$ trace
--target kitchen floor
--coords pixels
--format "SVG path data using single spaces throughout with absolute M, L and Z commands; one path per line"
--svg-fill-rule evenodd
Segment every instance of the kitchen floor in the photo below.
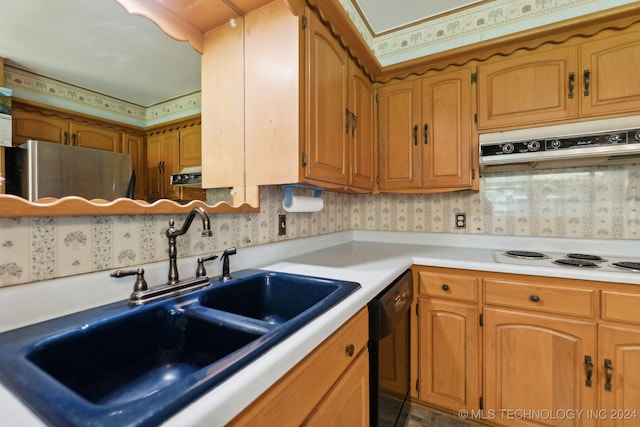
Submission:
M 410 415 L 407 423 L 407 427 L 478 427 L 483 426 L 480 424 L 472 423 L 468 422 L 464 422 L 456 417 L 436 412 L 428 408 L 412 404 Z

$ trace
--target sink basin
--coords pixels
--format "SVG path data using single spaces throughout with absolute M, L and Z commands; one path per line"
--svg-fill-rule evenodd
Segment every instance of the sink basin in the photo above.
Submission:
M 285 323 L 331 295 L 341 285 L 333 281 L 310 277 L 296 276 L 274 272 L 267 274 L 242 278 L 232 283 L 222 283 L 204 293 L 201 298 L 202 306 L 261 320 L 275 325 Z
M 260 270 L 246 270 L 234 273 L 234 279 L 224 283 L 213 277 L 208 287 L 179 296 L 134 307 L 123 301 L 0 334 L 0 382 L 14 393 L 49 425 L 72 426 L 145 426 L 158 424 L 253 361 L 266 351 L 345 298 L 360 287 L 357 283 L 332 280 Z
M 42 370 L 91 403 L 102 405 L 110 405 L 133 401 L 158 392 L 172 383 L 185 379 L 202 368 L 215 362 L 253 341 L 260 335 L 190 317 L 176 310 L 162 308 L 144 312 L 131 318 L 121 318 L 114 322 L 105 322 L 84 333 L 69 333 L 42 345 L 27 354 L 27 358 Z

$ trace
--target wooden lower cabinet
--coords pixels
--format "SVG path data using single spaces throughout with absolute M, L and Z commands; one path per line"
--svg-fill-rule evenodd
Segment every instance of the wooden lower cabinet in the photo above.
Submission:
M 595 359 L 596 351 L 596 323 L 493 308 L 484 308 L 484 368 L 484 409 L 489 416 L 494 416 L 497 423 L 512 426 L 594 426 L 593 419 L 564 417 L 555 419 L 558 411 L 583 409 L 587 411 L 596 408 L 596 387 L 586 385 L 585 355 Z
M 230 426 L 260 426 L 297 427 L 303 425 L 365 427 L 369 425 L 369 408 L 368 353 L 367 349 L 368 331 L 368 312 L 366 307 L 353 317 L 341 328 L 328 338 L 273 386 L 228 424 Z
M 454 411 L 462 409 L 473 410 L 479 408 L 481 379 L 480 360 L 480 334 L 478 306 L 478 278 L 464 273 L 458 273 L 451 269 L 422 267 L 414 269 L 417 279 L 413 281 L 418 285 L 418 327 L 419 331 L 418 354 L 418 399 L 425 403 Z
M 478 335 L 478 311 L 475 305 L 438 299 L 421 298 L 419 302 L 420 310 L 420 343 L 419 347 L 420 359 L 419 399 L 427 403 L 451 410 L 470 409 L 478 408 L 480 384 Z
M 341 426 L 361 426 L 365 427 L 369 425 L 369 360 L 367 351 L 362 351 L 353 363 L 316 408 L 303 425 L 312 427 Z
M 418 361 L 412 370 L 419 381 L 417 397 L 420 402 L 450 413 L 455 418 L 460 410 L 466 410 L 470 420 L 490 425 L 517 426 L 627 427 L 640 425 L 640 288 L 634 285 L 441 268 L 413 266 L 418 288 L 417 333 L 412 334 L 414 354 Z

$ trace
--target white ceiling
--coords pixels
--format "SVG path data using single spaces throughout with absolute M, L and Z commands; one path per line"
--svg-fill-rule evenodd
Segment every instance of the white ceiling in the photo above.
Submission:
M 185 42 L 179 42 L 170 38 L 149 20 L 141 16 L 129 15 L 123 7 L 114 0 L 0 0 L 1 19 L 0 28 L 0 56 L 5 57 L 7 64 L 41 75 L 69 83 L 145 107 L 200 90 L 200 55 Z
M 168 37 L 154 24 L 142 16 L 130 15 L 114 0 L 0 0 L 2 19 L 0 26 L 0 56 L 5 57 L 7 64 L 41 75 L 88 89 L 145 107 L 197 91 L 200 87 L 200 56 L 185 42 L 178 42 Z M 386 32 L 475 1 L 449 0 L 357 0 L 357 5 L 375 33 Z

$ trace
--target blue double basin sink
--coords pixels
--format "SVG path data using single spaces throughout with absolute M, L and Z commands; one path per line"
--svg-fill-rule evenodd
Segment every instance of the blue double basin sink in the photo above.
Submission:
M 51 426 L 148 426 L 157 425 L 250 363 L 297 330 L 360 288 L 358 283 L 253 269 L 236 272 L 232 280 L 224 283 L 213 277 L 209 286 L 193 292 L 140 306 L 129 306 L 126 301 L 106 305 L 0 334 L 0 382 Z

